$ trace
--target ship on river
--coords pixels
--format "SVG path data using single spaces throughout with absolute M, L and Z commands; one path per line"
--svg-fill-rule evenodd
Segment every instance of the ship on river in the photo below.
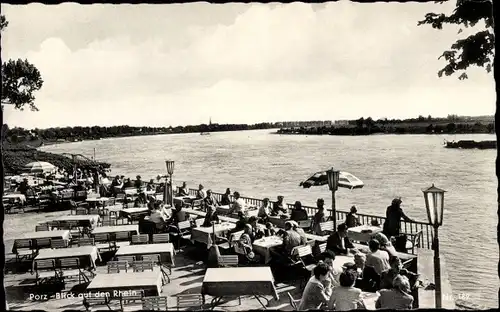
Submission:
M 447 148 L 471 149 L 496 149 L 497 145 L 496 141 L 483 141 L 465 140 L 461 140 L 457 142 L 453 141 L 449 141 L 445 140 L 444 145 Z

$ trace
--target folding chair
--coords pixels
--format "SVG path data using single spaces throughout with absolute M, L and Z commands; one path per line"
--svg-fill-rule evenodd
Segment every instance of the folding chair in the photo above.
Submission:
M 149 270 L 153 271 L 153 269 L 154 265 L 152 261 L 137 261 L 137 260 L 132 263 L 133 271 L 136 272 L 143 272 L 147 270 Z
M 320 230 L 322 233 L 322 234 L 326 233 L 329 234 L 335 231 L 334 229 L 333 222 L 334 221 L 327 221 L 319 224 Z
M 127 262 L 129 266 L 136 260 L 136 257 L 134 256 L 115 256 L 117 262 L 118 261 L 123 262 Z
M 143 298 L 142 304 L 142 308 L 143 310 L 156 311 L 168 311 L 168 302 L 167 297 L 164 297 L 158 296 L 156 297 L 147 297 Z
M 148 244 L 149 242 L 149 235 L 147 234 L 139 234 L 137 235 L 132 235 L 132 244 Z
M 181 222 L 178 223 L 177 227 L 172 225 L 170 227 L 174 229 L 175 231 L 170 233 L 171 236 L 175 236 L 177 241 L 177 250 L 179 250 L 181 245 L 181 240 L 190 240 L 191 238 L 191 222 L 188 220 Z
M 197 308 L 200 310 L 204 309 L 203 308 L 203 298 L 201 294 L 187 294 L 183 295 L 178 295 L 176 296 L 177 302 L 177 311 L 184 309 L 189 310 L 193 310 L 193 308 Z
M 60 275 L 64 281 L 66 278 L 78 276 L 78 279 L 80 285 L 81 283 L 82 278 L 88 283 L 89 279 L 85 274 L 81 266 L 80 267 L 80 262 L 78 258 L 62 258 L 64 259 L 60 259 L 59 264 Z
M 166 243 L 170 242 L 170 235 L 167 233 L 163 233 L 161 234 L 153 234 L 153 243 Z
M 67 248 L 68 246 L 68 242 L 66 240 L 62 239 L 53 239 L 55 240 L 51 240 L 51 248 L 54 249 L 63 248 Z
M 168 275 L 172 274 L 171 266 L 163 263 L 161 262 L 161 258 L 159 254 L 149 254 L 147 255 L 143 255 L 140 257 L 143 261 L 152 262 L 153 264 L 157 264 L 159 265 L 163 275 L 170 284 L 170 276 Z M 167 273 L 165 269 L 169 269 L 169 273 Z
M 93 246 L 95 245 L 94 238 L 79 238 L 78 241 L 78 245 L 79 247 L 84 246 Z
M 49 225 L 45 223 L 45 224 L 36 225 L 35 230 L 36 232 L 43 231 L 49 231 Z
M 77 208 L 76 211 L 76 215 L 87 215 L 88 213 L 87 209 L 85 208 Z
M 60 276 L 56 268 L 55 261 L 54 259 L 49 259 L 47 260 L 39 260 L 35 261 L 34 265 L 36 277 L 36 284 L 39 285 L 43 281 L 52 280 L 50 279 L 58 280 Z
M 51 238 L 36 238 L 38 239 L 34 239 L 35 247 L 37 251 L 44 248 L 51 248 Z
M 86 311 L 90 311 L 90 307 L 93 306 L 107 306 L 109 310 L 113 310 L 110 306 L 111 300 L 108 294 L 107 294 L 103 296 L 101 295 L 84 297 L 83 302 L 84 308 L 85 306 Z
M 292 295 L 288 292 L 287 293 L 287 297 L 288 295 L 290 305 L 293 309 L 294 311 L 298 311 L 298 305 L 300 302 L 300 300 L 294 299 Z
M 121 298 L 122 302 L 126 304 L 130 303 L 131 302 L 140 301 L 142 302 L 144 298 L 144 291 L 142 290 L 138 291 L 134 291 L 129 295 L 122 295 Z
M 238 267 L 239 262 L 239 258 L 238 255 L 221 255 L 221 257 L 219 259 L 219 266 L 222 267 Z
M 16 262 L 20 262 L 23 259 L 31 260 L 35 257 L 36 253 L 36 248 L 34 248 L 33 243 L 31 239 L 19 239 L 14 241 L 14 246 L 13 250 L 16 255 Z
M 95 244 L 95 246 L 100 250 L 105 250 L 109 251 L 110 250 L 114 250 L 116 246 L 113 241 L 110 240 L 110 237 L 109 233 L 95 233 L 94 232 L 93 237 Z
M 128 270 L 128 262 L 126 261 L 109 261 L 107 264 L 107 273 L 120 273 L 120 271 L 124 271 L 127 272 Z

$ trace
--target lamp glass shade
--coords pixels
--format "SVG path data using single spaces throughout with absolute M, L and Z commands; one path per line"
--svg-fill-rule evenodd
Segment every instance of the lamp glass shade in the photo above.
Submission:
M 327 171 L 328 183 L 329 188 L 331 191 L 335 191 L 338 189 L 338 185 L 339 177 L 340 172 L 332 168 L 331 170 Z
M 175 163 L 174 161 L 166 160 L 166 165 L 167 171 L 169 175 L 173 175 L 174 171 L 174 163 Z
M 429 223 L 434 226 L 438 226 L 442 225 L 443 218 L 444 204 L 444 193 L 447 191 L 437 188 L 433 185 L 429 188 L 423 190 L 424 197 Z

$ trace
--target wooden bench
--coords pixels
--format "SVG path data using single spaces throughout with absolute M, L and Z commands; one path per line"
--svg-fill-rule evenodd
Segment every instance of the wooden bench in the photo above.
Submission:
M 124 271 L 127 272 L 128 270 L 128 262 L 126 261 L 109 261 L 107 264 L 107 273 L 120 273 L 120 271 Z
M 160 296 L 156 296 L 154 297 L 147 297 L 143 298 L 142 303 L 142 309 L 145 310 L 149 310 L 168 311 L 168 302 L 167 297 Z
M 131 245 L 132 244 L 148 244 L 149 242 L 149 235 L 147 234 L 140 234 L 136 235 L 132 235 L 131 239 L 132 239 Z
M 91 306 L 107 306 L 109 310 L 113 310 L 110 306 L 110 304 L 112 300 L 109 296 L 101 296 L 97 295 L 99 296 L 94 296 L 84 297 L 83 302 L 84 308 L 85 306 L 86 311 L 90 311 Z
M 51 240 L 51 248 L 55 249 L 62 248 L 67 248 L 68 246 L 68 241 L 63 239 L 53 239 L 55 240 Z
M 153 234 L 153 243 L 169 243 L 170 241 L 170 235 L 167 233 L 163 233 L 161 234 Z
M 68 277 L 73 277 L 77 276 L 78 278 L 79 284 L 81 284 L 82 277 L 87 283 L 90 279 L 84 274 L 82 266 L 81 268 L 80 262 L 78 258 L 64 258 L 59 260 L 59 269 L 61 278 L 64 280 Z
M 36 276 L 36 283 L 37 285 L 41 284 L 42 281 L 48 281 L 52 280 L 57 281 L 60 276 L 59 272 L 57 271 L 56 264 L 54 259 L 48 259 L 46 260 L 41 260 L 35 261 L 34 267 Z
M 199 308 L 199 310 L 203 310 L 203 296 L 200 294 L 187 294 L 183 295 L 178 295 L 176 296 L 177 306 L 177 312 L 181 309 L 186 309 L 193 310 L 193 308 Z

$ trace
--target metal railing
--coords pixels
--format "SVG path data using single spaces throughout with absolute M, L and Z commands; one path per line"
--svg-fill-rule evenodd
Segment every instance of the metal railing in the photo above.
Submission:
M 401 232 L 409 234 L 416 234 L 420 232 L 422 233 L 420 244 L 421 248 L 431 249 L 432 235 L 432 226 L 428 223 L 416 221 L 407 221 L 401 220 Z M 360 223 L 364 225 L 370 225 L 373 221 L 377 221 L 380 226 L 383 226 L 386 218 L 385 217 L 367 214 L 363 214 L 357 213 Z M 263 200 L 254 198 L 240 196 L 250 205 L 259 207 L 263 204 Z M 336 220 L 345 220 L 349 211 L 336 210 Z M 307 206 L 302 206 L 307 212 L 309 216 L 313 216 L 317 212 L 317 207 Z M 212 192 L 215 198 L 220 201 L 222 197 L 223 193 Z M 195 196 L 196 196 L 198 190 L 194 189 L 189 189 L 189 194 Z M 294 204 L 287 204 L 289 213 L 294 208 Z M 231 194 L 230 197 L 231 201 L 235 199 Z M 331 208 L 326 209 L 331 215 Z M 274 204 L 274 201 L 270 201 L 271 204 Z

